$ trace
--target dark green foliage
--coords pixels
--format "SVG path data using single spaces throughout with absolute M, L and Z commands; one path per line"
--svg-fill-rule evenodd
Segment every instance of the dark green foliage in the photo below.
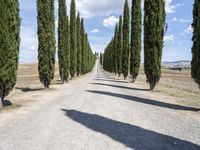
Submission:
M 102 67 L 103 65 L 103 55 L 105 54 L 100 53 L 100 63 Z
M 69 43 L 70 44 L 69 40 L 70 40 L 69 30 L 69 26 L 67 14 L 66 9 L 66 0 L 59 0 L 59 14 L 58 31 L 58 50 L 59 66 L 60 78 L 61 76 L 62 83 L 67 82 L 68 82 L 69 76 L 69 71 L 70 47 Z
M 130 42 L 129 44 L 130 40 L 130 16 L 129 12 L 130 12 L 128 4 L 128 0 L 126 0 L 125 3 L 124 8 L 123 23 L 123 45 L 122 60 L 122 71 L 124 78 L 125 79 L 126 79 L 128 75 L 129 65 L 129 58 L 130 46 Z
M 88 37 L 86 32 L 84 35 L 84 40 L 85 38 L 84 42 L 85 48 L 84 52 L 85 50 L 84 60 L 85 58 L 84 62 L 85 60 L 85 73 L 89 72 L 88 71 Z
M 123 43 L 123 32 L 122 21 L 122 17 L 121 15 L 119 21 L 118 36 L 117 51 L 117 66 L 118 70 L 117 68 L 118 74 L 120 77 L 122 73 L 122 57 Z
M 88 41 L 88 58 L 87 62 L 88 60 L 87 67 L 87 72 L 93 71 L 92 70 L 96 61 L 96 55 L 94 54 L 93 53 L 90 45 Z
M 19 50 L 20 40 L 19 34 L 20 32 L 20 26 L 19 5 L 19 1 L 17 0 L 3 0 L 1 1 L 0 10 L 0 44 L 0 94 L 0 110 L 3 105 L 4 99 L 10 92 L 13 88 L 16 82 L 16 80 L 18 65 Z
M 164 34 L 165 20 L 165 13 L 164 0 L 145 0 L 145 4 L 144 8 L 145 12 L 144 23 L 144 49 L 145 57 L 144 64 L 146 76 L 148 81 L 150 85 L 150 90 L 153 90 L 158 82 L 159 82 L 161 75 L 161 61 L 162 57 L 163 41 Z
M 141 45 L 141 41 L 142 25 L 142 19 L 141 0 L 132 0 L 132 5 L 131 22 L 131 41 L 130 58 L 130 73 L 132 76 L 133 81 L 135 81 L 137 77 L 139 72 L 140 64 Z
M 81 41 L 82 47 L 81 45 L 82 51 L 82 68 L 81 69 L 83 74 L 87 73 L 86 72 L 86 52 L 85 37 L 85 32 L 84 25 L 84 21 L 82 18 L 81 23 Z
M 114 46 L 113 44 L 114 50 L 113 48 L 114 52 L 113 57 L 114 62 L 114 66 L 113 70 L 114 69 L 113 71 L 116 75 L 118 71 L 118 64 L 117 66 L 118 62 L 118 58 L 117 60 L 118 56 L 118 46 L 117 48 L 118 44 L 118 25 L 116 24 L 114 36 Z
M 81 37 L 81 24 L 80 15 L 78 12 L 76 23 L 76 27 L 77 41 L 77 76 L 79 76 L 82 72 L 81 68 L 82 60 L 82 56 L 81 58 L 82 54 L 82 50 Z
M 95 64 L 96 60 L 96 55 L 94 54 L 93 53 L 90 46 L 88 38 L 87 33 L 85 33 L 84 25 L 84 21 L 82 18 L 81 23 L 81 33 L 80 31 L 81 35 L 81 55 L 82 53 L 81 58 L 81 70 L 82 74 L 85 74 L 91 71 L 93 68 Z
M 113 72 L 114 64 L 113 66 L 114 63 L 113 58 L 114 52 L 113 54 L 114 50 L 114 39 L 112 39 L 106 48 L 104 52 L 103 67 L 106 71 Z
M 195 82 L 199 84 L 199 88 L 200 86 L 200 2 L 199 0 L 195 0 L 194 4 L 193 13 L 193 23 L 192 25 L 194 29 L 193 34 L 193 39 L 192 37 L 193 42 L 192 53 L 193 54 L 192 57 L 192 61 L 191 65 L 192 69 L 191 67 L 192 78 L 194 78 Z
M 40 81 L 42 82 L 45 88 L 45 89 L 50 87 L 49 86 L 54 77 L 55 67 L 55 54 L 56 50 L 55 43 L 56 45 L 55 38 L 55 28 L 54 9 L 54 0 L 45 1 L 43 0 L 37 0 L 37 5 L 38 17 L 37 15 L 38 23 L 38 40 L 39 44 L 38 49 L 39 56 L 38 57 L 39 61 L 39 65 L 38 68 Z
M 85 47 L 86 45 L 85 50 L 85 56 L 86 68 L 85 72 L 86 71 L 85 73 L 88 73 L 88 68 L 89 54 L 89 46 L 88 35 L 89 34 L 85 33 Z
M 76 29 L 76 13 L 75 0 L 71 0 L 70 18 L 70 57 L 71 55 L 70 60 L 70 73 L 72 79 L 75 75 L 77 71 L 77 44 Z

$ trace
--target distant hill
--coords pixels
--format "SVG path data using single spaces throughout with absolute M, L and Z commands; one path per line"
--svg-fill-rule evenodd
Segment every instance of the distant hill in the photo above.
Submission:
M 181 61 L 167 62 L 163 62 L 162 65 L 164 68 L 173 68 L 171 69 L 175 68 L 173 69 L 177 68 L 180 68 L 185 69 L 183 68 L 187 69 L 191 68 L 191 61 L 183 60 L 179 60 Z

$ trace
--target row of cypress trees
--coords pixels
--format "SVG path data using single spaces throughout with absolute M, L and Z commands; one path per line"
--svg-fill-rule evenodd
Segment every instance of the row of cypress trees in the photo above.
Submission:
M 19 5 L 19 1 L 17 0 L 3 0 L 1 1 L 0 10 L 0 44 L 0 94 L 0 108 L 1 110 L 4 104 L 4 99 L 10 92 L 13 88 L 16 82 L 18 65 L 19 52 L 20 40 L 20 24 Z
M 59 71 L 62 82 L 63 83 L 68 81 L 71 76 L 71 80 L 75 75 L 79 75 L 84 74 L 92 70 L 95 63 L 96 57 L 92 52 L 87 35 L 85 32 L 84 23 L 84 19 L 80 18 L 80 14 L 76 15 L 76 11 L 75 0 L 71 0 L 70 17 L 70 21 L 67 13 L 66 0 L 59 0 L 59 12 L 58 17 L 59 15 L 58 28 L 58 49 L 59 67 Z M 56 45 L 55 36 L 54 0 L 45 1 L 43 0 L 37 0 L 38 18 L 38 36 L 39 46 L 38 50 L 39 54 L 38 59 L 39 57 L 39 68 L 38 66 L 40 80 L 43 84 L 45 88 L 49 88 L 49 86 L 54 77 L 55 69 L 55 54 L 56 50 L 55 43 Z
M 96 60 L 96 55 L 92 53 L 88 38 L 84 28 L 84 20 L 80 18 L 80 15 L 76 16 L 75 2 L 76 1 L 72 0 L 71 7 L 70 24 L 66 11 L 66 0 L 59 0 L 59 14 L 58 45 L 58 51 L 60 74 L 63 83 L 68 80 L 70 75 L 72 79 L 75 75 L 75 74 L 79 75 L 84 74 L 92 70 Z M 0 110 L 4 104 L 4 99 L 10 92 L 16 84 L 18 64 L 20 41 L 20 29 L 21 21 L 20 17 L 19 0 L 2 0 L 0 7 L 0 48 Z M 50 83 L 54 79 L 55 69 L 55 56 L 56 50 L 55 27 L 54 4 L 54 0 L 50 0 L 46 1 L 42 0 L 37 0 L 37 10 L 38 14 L 37 18 L 38 22 L 38 61 L 39 59 L 38 67 L 39 77 L 45 88 L 49 88 Z
M 70 16 L 70 20 L 68 20 L 66 4 L 66 0 L 59 0 L 59 13 L 58 40 L 59 64 L 60 76 L 63 83 L 68 82 L 70 75 L 72 79 L 76 74 L 78 76 L 87 73 L 91 71 L 94 66 L 96 60 L 96 56 L 92 52 L 88 38 L 86 31 L 85 33 L 84 23 L 84 19 L 80 17 L 80 13 L 76 14 L 76 9 L 75 0 L 71 0 Z
M 130 16 L 130 12 L 128 2 L 128 0 L 125 0 L 123 19 L 120 15 L 119 22 L 116 26 L 114 36 L 106 48 L 104 52 L 103 59 L 103 66 L 105 70 L 112 72 L 119 75 L 123 74 L 125 80 L 129 76 L 129 72 L 132 77 L 133 82 L 135 81 L 139 73 L 141 58 L 141 49 L 142 19 L 141 0 L 132 0 L 132 4 L 131 17 Z M 144 9 L 145 13 L 144 18 L 144 55 L 145 60 L 144 61 L 144 65 L 146 76 L 150 86 L 150 90 L 153 90 L 160 79 L 161 75 L 161 63 L 163 44 L 164 33 L 165 23 L 165 11 L 164 4 L 165 4 L 164 0 L 145 0 L 144 5 Z

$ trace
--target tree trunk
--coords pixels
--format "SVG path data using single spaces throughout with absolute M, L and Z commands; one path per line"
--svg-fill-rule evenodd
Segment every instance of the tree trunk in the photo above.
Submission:
M 3 100 L 4 99 L 0 98 L 0 110 L 4 109 L 3 108 Z
M 155 89 L 156 83 L 155 81 L 151 81 L 150 84 L 150 91 L 153 91 Z

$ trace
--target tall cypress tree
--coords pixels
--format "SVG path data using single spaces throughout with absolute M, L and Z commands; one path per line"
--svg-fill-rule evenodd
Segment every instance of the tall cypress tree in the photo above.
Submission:
M 132 4 L 131 21 L 131 42 L 130 59 L 130 73 L 132 76 L 133 82 L 135 81 L 138 75 L 140 66 L 140 62 L 141 58 L 140 59 L 141 49 L 141 42 L 142 24 L 141 0 L 132 0 Z
M 86 65 L 85 58 L 86 60 L 85 55 L 86 55 L 85 52 L 86 45 L 85 44 L 85 36 L 84 21 L 82 17 L 81 22 L 81 41 L 82 47 L 81 45 L 82 53 L 82 61 L 81 65 L 82 63 L 81 67 L 82 65 L 81 69 L 83 74 L 85 74 L 86 70 L 85 72 L 86 68 Z
M 112 38 L 112 39 L 106 48 L 104 52 L 103 65 L 103 67 L 106 71 L 113 72 L 113 64 L 114 64 L 113 60 L 113 56 L 114 42 L 114 38 Z
M 77 75 L 79 76 L 80 75 L 82 71 L 81 69 L 82 65 L 81 67 L 82 61 L 82 51 L 81 36 L 81 24 L 80 15 L 78 12 L 76 23 L 76 29 L 77 33 L 76 31 L 77 37 Z
M 145 4 L 144 8 L 145 12 L 144 23 L 144 49 L 145 57 L 144 64 L 146 76 L 148 81 L 150 85 L 150 90 L 153 90 L 158 82 L 159 82 L 161 75 L 161 61 L 162 57 L 163 41 L 164 34 L 165 20 L 165 6 L 164 8 L 165 3 L 164 0 L 145 0 Z
M 62 83 L 67 82 L 69 78 L 69 59 L 70 55 L 69 38 L 69 30 L 68 19 L 66 9 L 66 0 L 59 0 L 59 14 L 58 31 L 58 50 L 59 66 L 60 78 L 61 76 Z
M 45 89 L 49 88 L 49 86 L 54 77 L 55 67 L 55 53 L 56 49 L 55 44 L 56 44 L 55 39 L 55 28 L 54 9 L 54 0 L 45 1 L 43 0 L 37 0 L 37 5 L 38 17 L 37 15 L 38 23 L 38 40 L 39 44 L 38 48 L 38 52 L 39 66 L 38 64 L 39 77 L 41 82 L 44 85 Z
M 4 99 L 9 93 L 13 88 L 16 82 L 17 71 L 18 67 L 18 61 L 19 51 L 20 39 L 19 34 L 20 30 L 20 26 L 19 5 L 19 1 L 17 0 L 3 0 L 1 1 L 0 10 L 0 39 L 0 87 L 0 109 L 2 108 L 4 103 Z
M 76 11 L 75 0 L 71 0 L 70 16 L 70 57 L 71 55 L 70 60 L 70 73 L 72 79 L 75 76 L 77 68 L 77 45 L 76 30 Z
M 86 68 L 85 73 L 89 72 L 88 71 L 88 60 L 89 62 L 88 57 L 89 57 L 88 54 L 89 56 L 88 51 L 89 48 L 88 41 L 89 43 L 88 39 L 88 35 L 89 34 L 85 33 L 85 39 L 84 37 L 85 41 L 84 40 L 85 44 L 85 66 L 86 64 L 85 68 L 86 66 L 85 70 Z
M 118 24 L 116 24 L 114 36 L 114 56 L 113 54 L 114 58 L 113 57 L 114 61 L 114 73 L 117 74 L 118 70 L 117 64 L 118 62 L 118 58 L 117 60 L 118 56 L 118 50 L 117 46 L 118 42 Z
M 123 46 L 122 61 L 122 71 L 124 78 L 125 79 L 126 79 L 128 75 L 129 65 L 129 58 L 130 46 L 130 42 L 129 44 L 130 40 L 130 16 L 129 11 L 130 13 L 128 2 L 128 0 L 125 1 L 124 9 L 123 24 Z
M 118 75 L 121 76 L 122 72 L 122 58 L 123 44 L 123 28 L 122 21 L 122 17 L 121 15 L 119 21 L 118 36 L 117 51 L 118 52 L 117 57 L 118 55 L 117 62 L 118 62 L 117 65 L 118 71 Z
M 194 29 L 193 34 L 193 39 L 192 37 L 193 42 L 192 53 L 193 55 L 191 65 L 192 66 L 191 70 L 192 78 L 194 78 L 195 82 L 199 84 L 199 88 L 200 86 L 200 2 L 199 0 L 195 0 L 194 4 L 193 13 L 193 23 L 192 25 Z

